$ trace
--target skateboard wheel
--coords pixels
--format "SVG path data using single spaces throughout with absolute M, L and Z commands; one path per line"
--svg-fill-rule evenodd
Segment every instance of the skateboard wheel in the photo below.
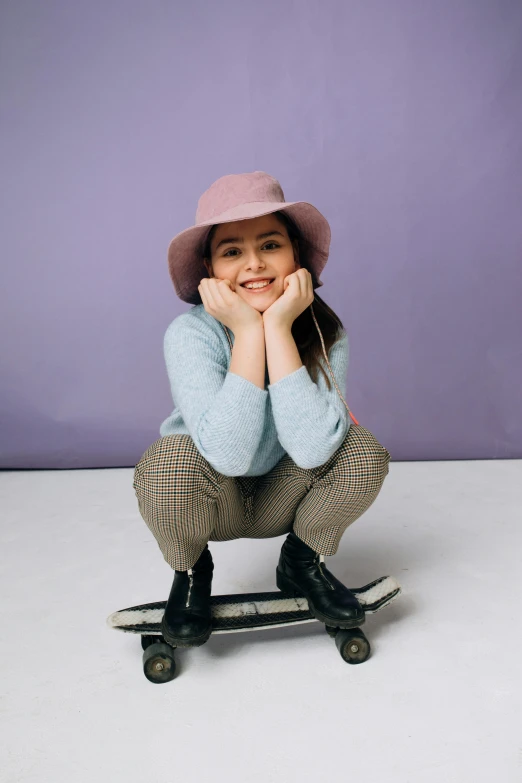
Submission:
M 335 636 L 335 643 L 344 661 L 351 664 L 357 664 L 366 661 L 370 655 L 371 650 L 369 642 L 362 630 L 358 628 L 352 629 L 340 629 Z
M 176 675 L 176 663 L 174 657 L 174 649 L 164 642 L 154 642 L 146 647 L 143 654 L 143 667 L 145 676 L 150 682 L 158 684 L 168 682 L 174 679 Z

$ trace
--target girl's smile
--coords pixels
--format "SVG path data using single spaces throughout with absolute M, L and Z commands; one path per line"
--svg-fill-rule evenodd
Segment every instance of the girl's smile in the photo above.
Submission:
M 267 285 L 266 281 L 261 281 L 261 280 L 257 283 L 252 282 L 245 284 L 240 284 L 244 289 L 250 293 L 255 294 L 260 294 L 270 289 L 272 289 L 275 278 L 274 277 Z M 254 287 L 248 287 L 252 285 Z

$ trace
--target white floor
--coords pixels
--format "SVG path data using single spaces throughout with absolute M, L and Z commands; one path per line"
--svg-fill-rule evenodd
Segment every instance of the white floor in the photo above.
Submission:
M 106 617 L 116 609 L 167 598 L 173 576 L 137 510 L 130 469 L 78 471 L 8 472 L 0 473 L 1 531 L 2 693 L 0 771 L 1 782 L 52 783 L 215 781 L 282 783 L 353 780 L 359 783 L 514 783 L 522 780 L 521 716 L 521 593 L 522 461 L 471 461 L 467 462 L 394 463 L 377 502 L 345 533 L 338 553 L 325 563 L 346 585 L 355 587 L 386 573 L 398 578 L 404 593 L 392 606 L 368 618 L 364 626 L 374 653 L 363 665 L 346 665 L 320 623 L 249 633 L 217 635 L 199 649 L 177 650 L 178 677 L 165 685 L 150 684 L 142 673 L 140 638 L 107 628 Z M 273 540 L 210 543 L 215 565 L 213 594 L 275 589 L 275 567 L 284 536 Z

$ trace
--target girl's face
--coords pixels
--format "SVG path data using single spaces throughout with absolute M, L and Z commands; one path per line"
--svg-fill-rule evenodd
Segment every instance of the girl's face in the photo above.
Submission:
M 284 278 L 300 268 L 298 261 L 298 246 L 296 240 L 292 245 L 285 227 L 274 214 L 256 218 L 220 224 L 216 228 L 211 243 L 211 261 L 203 260 L 209 275 L 219 279 L 229 279 L 232 290 L 247 301 L 253 308 L 262 313 L 277 299 L 284 293 Z M 245 282 L 252 281 L 272 281 L 267 287 L 250 289 L 245 287 Z

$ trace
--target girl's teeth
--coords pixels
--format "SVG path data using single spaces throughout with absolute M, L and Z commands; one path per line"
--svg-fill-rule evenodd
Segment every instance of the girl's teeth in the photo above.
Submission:
M 261 284 L 249 284 L 245 285 L 245 287 L 250 289 L 255 288 L 260 288 L 265 287 L 270 284 L 270 281 L 266 281 L 265 283 Z

